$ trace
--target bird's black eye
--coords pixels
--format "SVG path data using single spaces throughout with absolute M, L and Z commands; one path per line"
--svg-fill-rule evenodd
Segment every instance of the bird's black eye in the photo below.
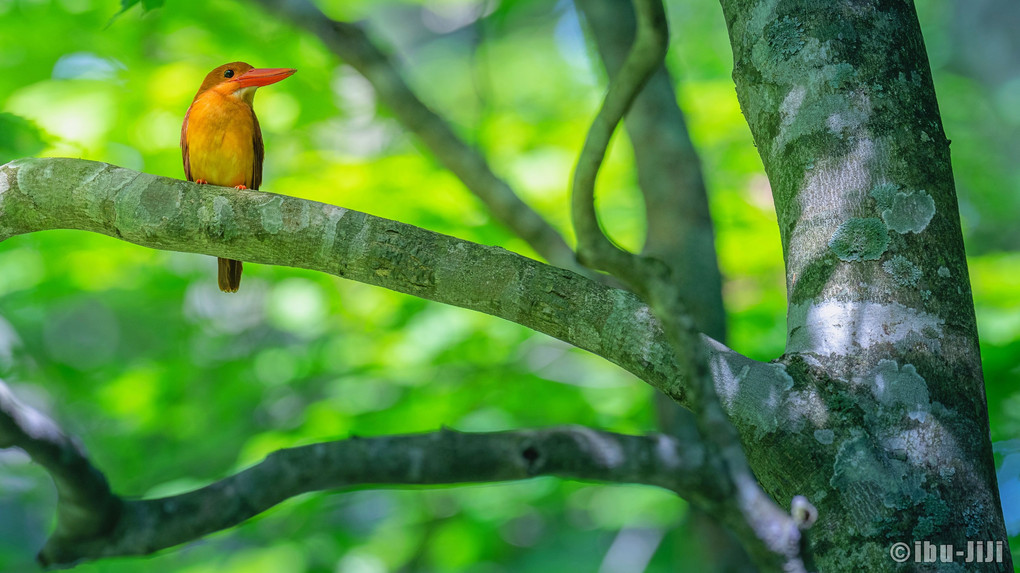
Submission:
M 234 75 L 234 71 L 230 69 L 229 69 L 224 72 L 224 77 L 228 78 L 232 78 Z

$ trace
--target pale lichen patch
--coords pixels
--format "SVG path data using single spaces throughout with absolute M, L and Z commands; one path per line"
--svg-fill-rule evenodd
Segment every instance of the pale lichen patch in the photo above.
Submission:
M 820 430 L 815 430 L 813 435 L 818 442 L 824 445 L 828 445 L 833 443 L 834 437 L 834 431 L 830 429 L 818 429 Z
M 0 169 L 0 201 L 2 201 L 2 196 L 10 187 L 8 176 L 6 169 Z
M 883 139 L 861 138 L 849 153 L 841 156 L 820 158 L 811 170 L 806 172 L 795 201 L 795 208 L 781 215 L 780 226 L 792 226 L 787 243 L 800 245 L 799 249 L 791 251 L 787 260 L 789 276 L 802 276 L 809 266 L 824 258 L 831 258 L 830 242 L 837 233 L 836 249 L 846 257 L 875 256 L 875 252 L 884 252 L 883 242 L 888 240 L 878 228 L 885 226 L 878 220 L 864 224 L 864 229 L 856 222 L 847 224 L 847 220 L 862 214 L 858 206 L 866 199 L 878 160 L 888 145 Z M 868 233 L 868 226 L 878 232 L 857 237 L 861 232 Z
M 310 225 L 311 219 L 311 211 L 309 203 L 283 199 L 281 206 L 281 211 L 284 227 L 287 231 L 292 233 L 301 231 L 305 229 Z
M 867 434 L 855 428 L 848 438 L 840 444 L 833 467 L 830 484 L 839 494 L 845 506 L 854 516 L 854 521 L 859 524 L 865 534 L 875 533 L 880 524 L 875 519 L 886 513 L 885 508 L 906 509 L 927 495 L 922 488 L 923 475 L 911 470 L 907 463 L 889 456 L 886 451 L 876 446 Z
M 868 120 L 871 114 L 871 102 L 867 95 L 862 95 L 855 98 L 851 105 L 839 110 L 831 112 L 827 118 L 825 123 L 830 133 L 841 136 L 851 133 L 856 133 Z M 837 70 L 837 77 L 840 77 Z
M 783 364 L 773 364 L 766 368 L 756 368 L 752 370 L 747 364 L 728 381 L 723 383 L 719 396 L 730 416 L 740 420 L 752 427 L 758 437 L 776 431 L 788 408 L 787 399 L 794 382 Z
M 681 462 L 676 449 L 674 441 L 665 435 L 660 434 L 656 440 L 655 448 L 657 460 L 666 468 L 675 470 L 680 468 Z
M 804 86 L 794 86 L 785 97 L 780 107 L 780 114 L 781 118 L 780 129 L 781 132 L 790 126 L 796 117 L 799 110 L 804 101 L 808 89 Z
M 907 287 L 912 287 L 916 286 L 918 281 L 921 277 L 922 273 L 920 269 L 905 257 L 901 255 L 895 255 L 883 263 L 882 267 L 885 272 L 892 276 L 893 280 L 900 286 Z
M 755 4 L 749 23 L 749 31 L 754 36 L 760 36 L 762 31 L 768 23 L 775 20 L 775 10 L 779 0 L 766 0 Z
M 656 359 L 653 352 L 657 345 L 655 340 L 651 334 L 655 331 L 650 328 L 646 330 L 647 336 L 640 344 L 640 351 L 643 360 L 650 362 Z M 631 319 L 638 324 L 650 324 L 656 321 L 649 307 L 645 306 L 640 306 L 635 310 Z
M 938 270 L 937 271 L 938 276 L 943 278 L 947 278 L 951 277 L 951 272 L 948 268 L 944 266 L 940 266 Z
M 179 213 L 183 196 L 182 190 L 178 187 L 169 192 L 162 189 L 153 188 L 149 185 L 155 177 L 147 174 L 141 174 L 130 183 L 128 188 L 135 188 L 131 191 L 138 194 L 138 209 L 137 214 L 144 219 L 143 223 L 153 227 L 158 226 Z
M 876 185 L 868 192 L 875 201 L 879 211 L 891 209 L 895 195 L 900 190 L 900 186 L 889 182 L 884 182 Z
M 901 369 L 896 361 L 884 359 L 878 363 L 873 374 L 872 393 L 880 405 L 887 408 L 903 408 L 910 417 L 918 421 L 924 421 L 931 407 L 931 403 L 926 382 L 916 371 L 915 367 L 910 364 L 904 364 Z
M 830 416 L 828 407 L 816 388 L 808 387 L 802 390 L 791 391 L 787 400 L 787 423 L 791 431 L 798 432 L 804 427 L 806 420 L 816 427 L 822 427 L 829 423 Z
M 337 228 L 343 216 L 347 213 L 347 209 L 330 205 L 325 207 L 327 212 L 326 221 L 322 227 L 323 239 L 320 251 L 320 255 L 325 261 L 333 256 L 333 246 L 336 240 Z
M 5 214 L 5 210 L 4 193 L 10 189 L 9 179 L 6 166 L 2 166 L 0 169 L 0 241 L 2 241 L 9 237 L 12 232 L 9 224 L 2 223 L 6 219 Z
M 869 112 L 861 108 L 845 94 L 826 94 L 803 98 L 795 114 L 781 119 L 780 130 L 773 144 L 773 151 L 777 152 L 800 137 L 827 130 L 831 133 L 842 134 L 852 125 L 861 125 L 867 118 Z
M 148 236 L 154 233 L 169 220 L 179 214 L 182 197 L 181 189 L 175 189 L 175 193 L 169 194 L 151 186 L 157 176 L 122 170 L 111 172 L 111 185 L 116 188 L 113 210 L 116 214 L 114 223 L 119 232 L 128 237 L 141 235 Z
M 590 428 L 581 426 L 576 428 L 576 431 L 572 433 L 576 443 L 585 451 L 589 452 L 593 457 L 598 458 L 603 467 L 612 468 L 618 467 L 624 463 L 626 456 L 621 446 L 617 441 L 607 438 Z
M 716 368 L 717 372 L 715 378 L 717 391 L 721 400 L 726 407 L 730 409 L 735 401 L 740 390 L 740 385 L 751 369 L 748 365 L 743 365 L 741 369 L 736 372 L 734 372 L 721 356 L 719 361 L 723 362 L 722 368 Z M 721 377 L 717 374 L 723 374 Z
M 237 223 L 232 204 L 226 197 L 218 195 L 213 198 L 213 207 L 210 227 L 214 230 L 214 232 L 225 240 L 229 240 L 233 238 L 238 234 Z
M 278 196 L 272 198 L 261 207 L 261 219 L 263 227 L 266 231 L 272 234 L 277 234 L 283 227 L 283 214 L 282 210 L 283 198 Z
M 923 190 L 918 191 L 898 192 L 893 196 L 891 205 L 881 212 L 883 220 L 889 228 L 901 234 L 910 233 L 919 233 L 925 229 L 933 217 L 936 210 L 934 200 L 930 194 Z

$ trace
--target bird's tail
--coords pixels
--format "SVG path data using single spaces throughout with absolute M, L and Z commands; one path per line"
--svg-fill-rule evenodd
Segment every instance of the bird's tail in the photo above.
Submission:
M 221 291 L 233 293 L 238 291 L 240 283 L 242 271 L 242 262 L 237 260 L 222 258 L 218 258 L 218 285 Z

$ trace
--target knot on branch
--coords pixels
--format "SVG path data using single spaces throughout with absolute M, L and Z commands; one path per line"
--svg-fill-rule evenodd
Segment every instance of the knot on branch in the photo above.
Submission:
M 541 452 L 537 446 L 529 441 L 524 443 L 520 453 L 521 458 L 524 460 L 528 475 L 536 475 L 539 473 L 543 457 Z

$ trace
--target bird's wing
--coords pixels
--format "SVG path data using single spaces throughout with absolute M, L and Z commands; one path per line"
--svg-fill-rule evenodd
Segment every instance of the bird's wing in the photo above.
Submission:
M 254 132 L 253 136 L 254 154 L 252 181 L 251 189 L 259 190 L 262 180 L 262 174 L 264 158 L 264 145 L 259 123 L 253 109 L 252 116 L 254 123 Z
M 180 144 L 182 151 L 183 164 L 185 176 L 188 181 L 193 181 L 191 174 L 191 170 L 189 152 L 188 137 L 187 139 L 190 111 L 191 113 L 191 107 L 189 106 L 182 126 Z

